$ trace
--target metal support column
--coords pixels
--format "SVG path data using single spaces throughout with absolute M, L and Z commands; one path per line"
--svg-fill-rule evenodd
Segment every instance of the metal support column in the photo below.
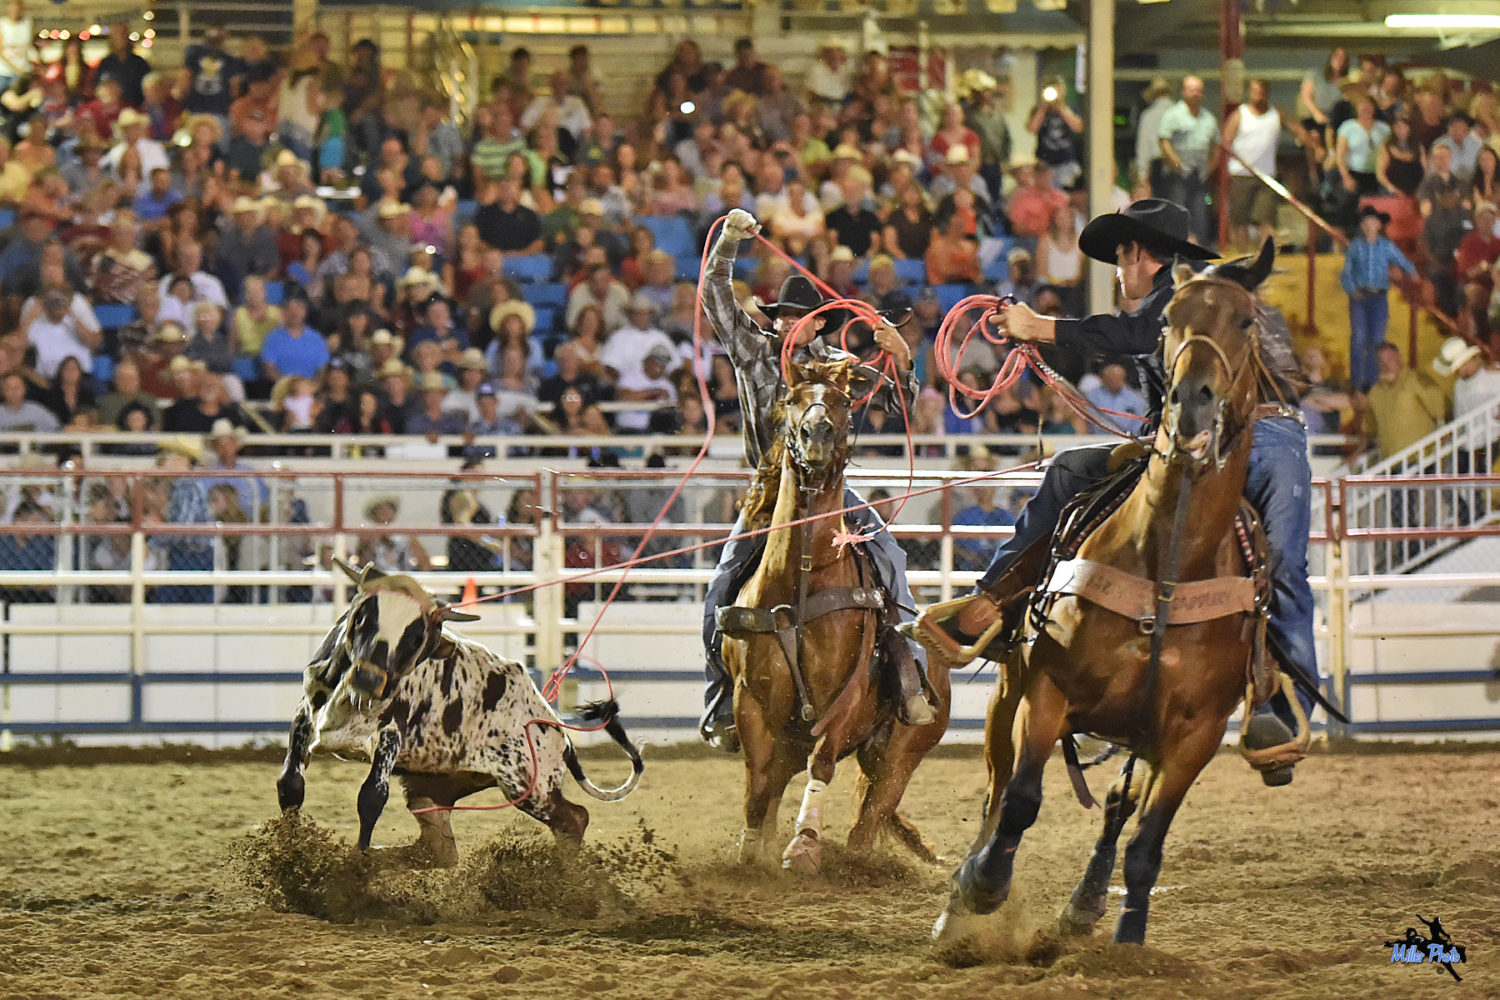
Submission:
M 1220 120 L 1221 126 L 1244 99 L 1245 88 L 1243 54 L 1244 39 L 1240 0 L 1220 0 L 1221 109 Z M 1216 196 L 1216 215 L 1218 222 L 1218 237 L 1216 245 L 1222 249 L 1226 246 L 1229 233 L 1229 177 L 1226 163 L 1219 172 L 1214 185 Z
M 1113 138 L 1115 30 L 1114 0 L 1090 0 L 1089 11 L 1087 57 L 1088 61 L 1087 132 L 1088 183 L 1090 195 L 1090 215 L 1094 218 L 1111 210 L 1116 174 Z M 1094 262 L 1091 267 L 1089 303 L 1091 313 L 1108 312 L 1113 306 L 1113 268 Z

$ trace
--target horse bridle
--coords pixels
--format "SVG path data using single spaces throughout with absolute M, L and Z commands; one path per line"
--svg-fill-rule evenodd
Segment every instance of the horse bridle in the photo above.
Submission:
M 1187 349 L 1196 346 L 1205 346 L 1212 351 L 1215 361 L 1222 369 L 1227 382 L 1231 387 L 1237 382 L 1238 374 L 1226 351 L 1216 340 L 1204 334 L 1188 333 L 1178 344 L 1171 357 L 1167 360 L 1165 369 L 1169 386 L 1174 381 L 1177 364 Z M 1216 470 L 1221 472 L 1243 427 L 1226 441 L 1223 434 L 1229 397 L 1225 395 L 1216 402 L 1210 444 L 1210 453 Z M 1184 288 L 1205 284 L 1230 289 L 1248 298 L 1253 308 L 1253 295 L 1236 282 L 1209 277 L 1198 277 L 1187 283 Z M 1248 322 L 1251 367 L 1260 366 L 1258 338 L 1253 328 L 1255 322 L 1252 308 Z M 1177 453 L 1177 436 L 1175 426 L 1169 437 L 1165 458 L 1169 459 Z

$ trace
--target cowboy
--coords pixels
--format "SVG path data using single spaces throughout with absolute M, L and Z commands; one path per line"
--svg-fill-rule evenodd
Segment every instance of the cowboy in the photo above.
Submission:
M 729 213 L 708 265 L 703 286 L 704 308 L 735 369 L 744 424 L 746 459 L 754 468 L 771 446 L 777 430 L 768 420 L 774 404 L 787 390 L 780 371 L 783 342 L 798 320 L 826 303 L 809 279 L 797 273 L 784 280 L 775 303 L 757 305 L 774 323 L 770 330 L 763 329 L 741 308 L 735 297 L 731 276 L 739 244 L 759 232 L 760 226 L 750 213 L 737 208 Z M 727 605 L 754 565 L 765 542 L 760 536 L 743 539 L 746 526 L 743 513 L 726 542 L 706 595 L 704 625 L 707 683 L 706 710 L 699 730 L 711 745 L 735 753 L 739 747 L 733 714 L 733 692 L 722 658 L 715 615 L 719 607 Z M 905 556 L 874 510 L 862 509 L 844 514 L 851 528 L 871 537 L 864 543 L 885 591 L 896 603 L 904 620 L 914 603 L 905 574 Z M 894 357 L 904 380 L 899 385 L 881 382 L 879 373 L 863 365 L 855 370 L 855 383 L 866 387 L 851 393 L 856 399 L 872 384 L 880 385 L 867 405 L 894 413 L 917 396 L 909 349 L 893 325 L 882 323 L 875 331 L 875 343 Z M 820 331 L 836 332 L 837 325 L 824 313 L 800 330 L 791 358 L 793 363 L 852 359 L 819 336 Z M 881 644 L 883 660 L 899 664 L 909 648 L 925 688 L 924 653 L 888 629 Z M 901 719 L 908 725 L 926 725 L 936 717 L 920 688 L 900 705 Z M 865 501 L 846 487 L 846 506 L 859 506 Z
M 1076 319 L 1044 318 L 1022 303 L 1010 306 L 995 318 L 999 334 L 1015 340 L 1054 344 L 1066 352 L 1133 357 L 1148 398 L 1148 428 L 1160 418 L 1165 388 L 1164 369 L 1158 351 L 1165 309 L 1173 296 L 1173 260 L 1207 261 L 1217 254 L 1188 240 L 1190 215 L 1181 206 L 1159 199 L 1143 199 L 1121 212 L 1096 217 L 1080 234 L 1080 249 L 1093 260 L 1114 264 L 1123 297 L 1141 301 L 1135 310 Z M 1267 629 L 1280 662 L 1318 682 L 1313 637 L 1313 600 L 1306 565 L 1311 492 L 1305 428 L 1295 404 L 1300 376 L 1285 322 L 1275 313 L 1261 312 L 1260 349 L 1273 378 L 1262 388 L 1263 398 L 1280 399 L 1257 408 L 1245 494 L 1260 513 L 1268 541 L 1273 592 Z M 925 612 L 916 625 L 932 653 L 952 667 L 965 665 L 978 652 L 997 661 L 1006 654 L 1000 643 L 974 651 L 975 640 L 1001 618 L 1014 627 L 1050 555 L 1050 540 L 1066 502 L 1110 475 L 1111 445 L 1100 445 L 1060 451 L 1047 470 L 1042 485 L 1018 518 L 1014 536 L 999 547 L 971 597 L 951 618 L 935 620 Z M 1252 750 L 1276 746 L 1291 740 L 1294 716 L 1284 697 L 1279 694 L 1257 712 L 1247 727 L 1245 741 Z M 1262 773 L 1267 785 L 1291 781 L 1291 766 Z M 1310 712 L 1314 699 L 1299 687 L 1298 697 Z

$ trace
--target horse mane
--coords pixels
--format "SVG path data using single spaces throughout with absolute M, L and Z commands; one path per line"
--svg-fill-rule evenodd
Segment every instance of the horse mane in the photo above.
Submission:
M 861 362 L 852 356 L 805 362 L 792 367 L 787 389 L 773 404 L 767 419 L 777 429 L 770 446 L 762 455 L 751 483 L 738 506 L 750 529 L 765 527 L 769 522 L 780 488 L 786 453 L 785 422 L 788 399 L 793 389 L 806 384 L 824 384 L 847 396 L 854 371 Z

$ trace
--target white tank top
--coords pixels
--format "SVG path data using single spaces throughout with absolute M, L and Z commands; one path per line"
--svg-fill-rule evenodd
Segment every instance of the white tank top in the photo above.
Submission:
M 1238 106 L 1239 127 L 1232 145 L 1234 152 L 1261 172 L 1271 176 L 1275 175 L 1275 154 L 1281 128 L 1279 112 L 1274 106 L 1269 106 L 1264 114 L 1257 114 L 1249 104 L 1245 103 Z M 1230 157 L 1229 174 L 1239 176 L 1249 176 L 1249 171 L 1237 160 Z

